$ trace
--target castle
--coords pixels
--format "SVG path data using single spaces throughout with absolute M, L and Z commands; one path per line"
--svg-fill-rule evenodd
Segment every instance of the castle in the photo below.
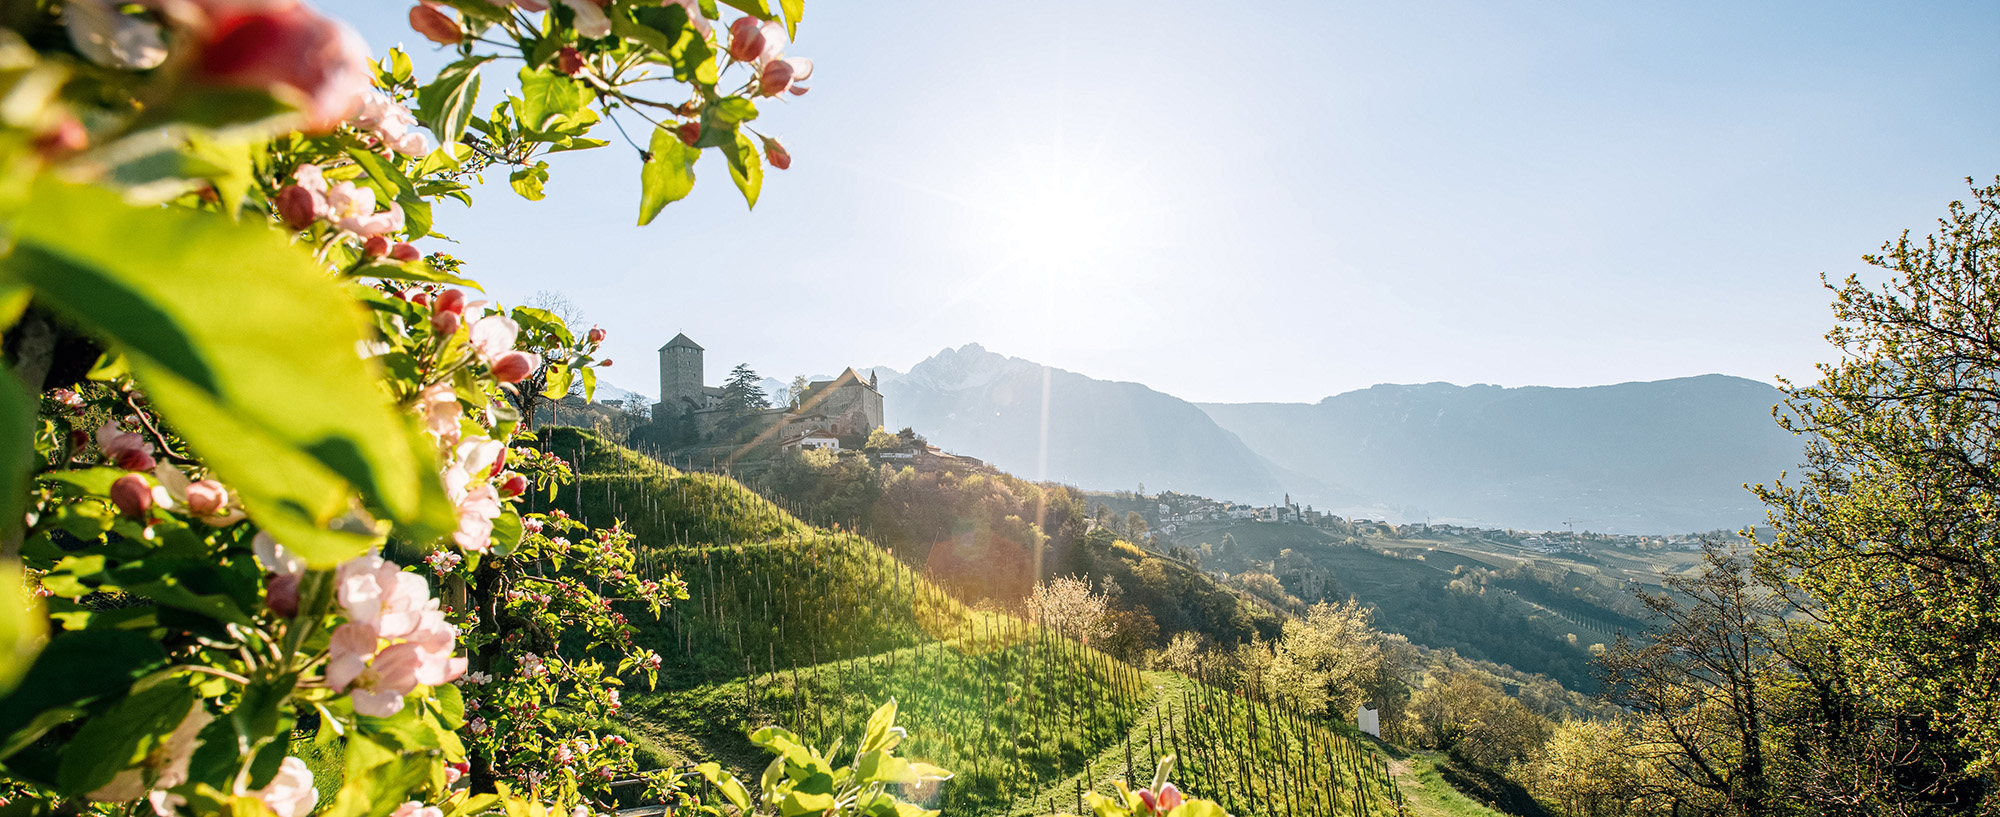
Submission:
M 884 424 L 883 399 L 874 375 L 864 380 L 851 366 L 834 379 L 812 382 L 789 406 L 765 410 L 760 424 L 775 430 L 780 438 L 820 431 L 839 436 L 863 436 Z M 682 333 L 659 349 L 660 401 L 654 408 L 656 418 L 691 413 L 703 435 L 711 434 L 724 418 L 722 408 L 723 388 L 705 385 L 704 348 Z

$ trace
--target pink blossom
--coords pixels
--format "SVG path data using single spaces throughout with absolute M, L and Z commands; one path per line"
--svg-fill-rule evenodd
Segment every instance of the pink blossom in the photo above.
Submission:
M 601 344 L 608 336 L 608 332 L 600 327 L 594 326 L 586 333 L 586 339 L 589 344 Z
M 1159 791 L 1157 809 L 1162 812 L 1170 812 L 1181 805 L 1184 797 L 1173 783 L 1164 783 Z
M 259 799 L 278 817 L 304 817 L 311 812 L 318 799 L 318 791 L 314 786 L 314 775 L 302 760 L 287 755 L 281 762 L 279 770 L 268 785 L 256 793 Z
M 810 77 L 813 70 L 813 64 L 811 60 L 803 58 L 773 59 L 762 64 L 758 70 L 758 92 L 765 96 L 775 96 L 788 91 L 795 95 L 803 95 L 808 90 L 806 86 L 795 84 Z
M 114 421 L 107 421 L 96 432 L 95 437 L 99 448 L 107 460 L 121 468 L 132 471 L 143 471 L 152 470 L 156 464 L 152 456 L 153 448 L 140 434 L 120 431 Z
M 305 112 L 310 129 L 328 129 L 347 117 L 371 85 L 367 46 L 352 29 L 293 0 L 247 3 L 234 0 L 194 0 L 173 5 L 193 12 L 187 21 L 199 50 L 192 74 L 195 81 L 218 86 L 261 88 Z
M 296 185 L 304 189 L 325 196 L 329 191 L 329 187 L 324 178 L 323 170 L 319 165 L 307 163 L 299 165 L 294 171 L 293 175 Z
M 422 256 L 421 251 L 413 245 L 405 242 L 398 242 L 391 247 L 388 256 L 395 261 L 407 263 L 419 260 Z
M 509 498 L 520 496 L 527 491 L 528 481 L 524 475 L 510 472 L 504 476 L 499 487 L 499 492 L 502 497 Z
M 504 384 L 517 383 L 531 375 L 541 361 L 535 354 L 523 351 L 512 351 L 504 354 L 491 362 L 491 372 L 494 378 Z
M 390 242 L 386 236 L 380 235 L 375 235 L 368 238 L 363 244 L 363 255 L 369 258 L 379 258 L 387 255 L 390 248 Z
M 565 46 L 558 51 L 556 62 L 557 68 L 563 74 L 573 77 L 580 75 L 583 71 L 585 64 L 578 51 L 572 46 Z
M 764 144 L 766 159 L 771 166 L 780 170 L 786 170 L 791 166 L 792 160 L 789 153 L 779 141 L 773 138 L 760 136 Z
M 469 330 L 469 340 L 472 347 L 482 360 L 490 366 L 495 364 L 500 358 L 513 350 L 519 335 L 519 325 L 506 315 L 490 314 L 473 322 Z
M 372 90 L 362 96 L 361 107 L 351 122 L 358 128 L 369 131 L 385 146 L 398 153 L 408 156 L 420 156 L 429 152 L 430 147 L 425 136 L 415 129 L 418 124 L 409 110 L 379 90 Z
M 464 558 L 456 552 L 447 550 L 437 550 L 426 557 L 426 561 L 431 567 L 434 572 L 440 575 L 446 574 L 456 569 Z
M 372 188 L 358 187 L 351 182 L 340 182 L 332 187 L 328 194 L 329 216 L 338 228 L 359 236 L 367 237 L 393 232 L 403 228 L 404 216 L 401 206 L 392 201 L 384 212 L 376 212 L 376 198 Z
M 433 309 L 439 312 L 448 312 L 456 314 L 462 314 L 466 301 L 465 293 L 461 290 L 453 289 L 445 289 L 438 294 Z
M 56 388 L 50 393 L 53 400 L 60 405 L 72 410 L 83 409 L 85 402 L 82 397 L 74 391 L 64 388 Z
M 530 518 L 526 518 L 522 520 L 524 532 L 529 535 L 537 535 L 542 532 L 544 525 L 540 519 Z
M 427 387 L 418 395 L 416 409 L 425 429 L 441 446 L 455 447 L 459 442 L 462 407 L 451 384 L 447 382 L 440 382 Z M 439 315 L 455 315 L 455 313 L 445 312 Z
M 485 735 L 488 729 L 488 724 L 485 719 L 475 717 L 468 723 L 468 727 L 471 732 L 476 735 Z
M 482 484 L 470 491 L 458 504 L 456 510 L 458 526 L 453 535 L 454 542 L 464 549 L 484 553 L 490 549 L 493 521 L 501 513 L 501 501 L 497 491 L 492 484 Z
M 420 576 L 402 571 L 396 564 L 371 553 L 344 562 L 338 567 L 335 578 L 336 596 L 350 622 L 375 625 L 380 635 L 389 638 L 403 637 L 416 629 L 429 598 L 428 586 Z
M 403 802 L 389 817 L 443 817 L 443 811 L 437 806 L 426 806 L 418 801 Z
M 213 517 L 219 515 L 225 509 L 230 496 L 227 490 L 220 482 L 210 479 L 205 479 L 192 483 L 187 490 L 188 509 L 200 517 Z
M 419 647 L 410 643 L 399 643 L 374 651 L 379 642 L 376 629 L 368 624 L 349 622 L 336 629 L 332 637 L 326 675 L 327 682 L 336 689 L 345 689 L 352 699 L 357 713 L 378 717 L 387 717 L 401 710 L 406 696 L 418 685 L 418 671 L 423 661 Z

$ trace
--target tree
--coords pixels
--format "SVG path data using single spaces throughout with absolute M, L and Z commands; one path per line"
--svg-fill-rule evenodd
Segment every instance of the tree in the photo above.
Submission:
M 1073 576 L 1055 578 L 1035 586 L 1026 602 L 1030 617 L 1039 623 L 1086 644 L 1109 633 L 1105 623 L 1108 601 L 1104 595 L 1093 591 L 1089 580 Z
M 865 443 L 864 450 L 870 453 L 892 450 L 900 447 L 901 443 L 897 436 L 891 434 L 881 427 L 877 427 L 869 435 Z
M 2000 185 L 1973 188 L 1970 203 L 1953 202 L 1934 233 L 1918 241 L 1906 233 L 1864 260 L 1891 276 L 1878 289 L 1852 275 L 1833 289 L 1837 325 L 1826 337 L 1841 350 L 1839 362 L 1821 365 L 1818 384 L 1787 388 L 1783 425 L 1807 437 L 1806 465 L 1799 477 L 1756 489 L 1771 511 L 1772 537 L 1759 543 L 1763 569 L 1803 588 L 1818 604 L 1869 688 L 1946 724 L 1985 769 L 2000 766 L 2000 695 L 1993 694 L 1994 669 L 2000 661 L 2000 549 L 1993 546 L 2000 527 L 1992 508 L 2000 505 Z
M 1622 634 L 1600 659 L 1608 699 L 1633 711 L 1648 727 L 1647 741 L 1661 766 L 1693 791 L 1695 803 L 1724 813 L 1752 817 L 1769 812 L 1775 802 L 1770 782 L 1766 702 L 1775 669 L 1769 653 L 1770 630 L 1743 561 L 1710 543 L 1705 552 L 1703 569 L 1696 575 L 1667 577 L 1668 594 L 1640 594 L 1659 622 L 1643 645 Z
M 794 410 L 802 408 L 810 383 L 805 375 L 799 374 L 793 378 L 787 391 L 787 407 Z
M 1124 534 L 1130 539 L 1136 542 L 1142 542 L 1148 535 L 1148 526 L 1143 516 L 1138 511 L 1128 511 L 1124 520 L 1125 529 Z
M 1487 770 L 1503 771 L 1544 744 L 1550 723 L 1484 679 L 1464 672 L 1447 672 L 1437 675 L 1410 699 L 1405 717 L 1416 743 L 1447 751 L 1455 757 Z
M 1282 635 L 1274 646 L 1269 676 L 1270 690 L 1311 713 L 1330 713 L 1345 718 L 1363 701 L 1385 691 L 1397 673 L 1387 662 L 1390 656 L 1384 649 L 1381 635 L 1372 626 L 1372 612 L 1351 600 L 1339 604 L 1317 603 L 1307 610 L 1304 617 L 1285 620 Z

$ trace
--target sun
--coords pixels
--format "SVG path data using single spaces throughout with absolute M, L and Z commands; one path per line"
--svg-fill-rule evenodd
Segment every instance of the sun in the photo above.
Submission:
M 995 169 L 983 180 L 978 217 L 983 221 L 981 232 L 997 247 L 1003 264 L 1028 272 L 1107 275 L 1158 244 L 1164 214 L 1160 199 L 1150 195 L 1145 177 L 1131 168 L 1085 155 L 1045 154 L 1012 162 L 1005 170 Z

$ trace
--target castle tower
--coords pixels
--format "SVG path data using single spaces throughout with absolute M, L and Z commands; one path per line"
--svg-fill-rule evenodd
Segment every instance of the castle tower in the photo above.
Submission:
M 676 416 L 688 407 L 699 408 L 703 406 L 704 367 L 703 348 L 683 334 L 678 334 L 659 351 L 661 405 L 659 413 Z

